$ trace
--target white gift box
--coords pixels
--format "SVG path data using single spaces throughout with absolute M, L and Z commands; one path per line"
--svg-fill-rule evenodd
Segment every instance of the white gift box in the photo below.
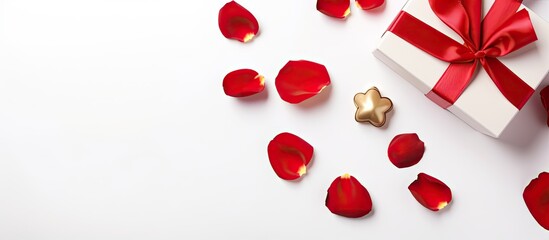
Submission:
M 519 110 L 506 99 L 483 69 L 478 69 L 471 83 L 453 105 L 446 109 L 480 132 L 496 138 L 500 135 Z M 419 49 L 387 30 L 383 35 L 374 55 L 379 59 L 425 94 L 430 92 L 448 67 L 450 63 L 442 61 Z M 498 59 L 532 88 L 536 89 L 549 71 L 549 24 L 527 8 L 538 40 L 508 55 Z M 463 43 L 461 37 L 441 21 L 432 10 L 428 0 L 409 0 L 401 10 L 408 13 L 458 42 Z M 483 17 L 493 4 L 495 0 L 483 0 Z

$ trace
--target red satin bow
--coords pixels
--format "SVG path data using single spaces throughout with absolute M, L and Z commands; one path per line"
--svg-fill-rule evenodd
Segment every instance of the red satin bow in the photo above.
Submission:
M 533 89 L 497 59 L 521 48 L 537 40 L 537 38 L 528 13 L 525 9 L 517 12 L 523 0 L 496 0 L 484 19 L 481 21 L 481 0 L 429 0 L 430 5 L 435 14 L 448 26 L 462 37 L 464 44 L 459 43 L 411 15 L 403 11 L 399 15 L 388 30 L 418 48 L 443 61 L 450 62 L 449 66 L 438 82 L 427 96 L 442 107 L 446 108 L 452 105 L 459 98 L 471 81 L 479 63 L 480 63 L 503 95 L 517 108 L 521 109 L 533 93 Z

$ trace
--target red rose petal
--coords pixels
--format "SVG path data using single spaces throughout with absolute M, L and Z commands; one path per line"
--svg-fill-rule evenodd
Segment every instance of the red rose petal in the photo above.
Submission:
M 423 156 L 425 149 L 424 144 L 419 138 L 417 134 L 413 133 L 409 133 L 407 134 L 402 134 L 395 136 L 389 145 L 388 150 L 388 155 L 390 160 L 396 167 L 400 168 L 404 168 L 412 166 L 416 164 L 420 161 Z
M 311 145 L 299 137 L 293 134 L 285 132 L 278 135 L 272 140 L 270 142 L 268 146 L 268 155 L 272 168 L 279 177 L 286 180 L 294 180 L 299 178 L 306 173 L 308 165 L 312 158 L 314 149 Z
M 372 201 L 369 193 L 365 187 L 355 178 L 348 174 L 342 176 L 335 179 L 329 187 L 325 203 L 327 208 L 333 213 L 342 216 L 352 218 L 358 218 L 367 215 L 372 209 Z
M 547 230 L 549 230 L 549 173 L 543 172 L 539 174 L 538 178 L 532 180 L 524 190 L 523 195 L 524 200 L 528 209 L 534 218 L 541 226 Z
M 317 10 L 328 16 L 336 18 L 344 18 L 349 15 L 350 11 L 350 0 L 317 0 Z
M 318 94 L 326 87 L 330 84 L 330 78 L 326 68 L 322 65 L 314 62 L 303 60 L 297 61 L 290 61 L 280 70 L 278 75 L 275 80 L 275 85 L 280 96 L 284 101 L 295 104 L 301 102 Z
M 226 95 L 234 97 L 244 97 L 256 94 L 264 90 L 264 77 L 260 75 L 255 71 L 250 69 L 240 69 L 231 72 L 227 74 L 223 80 L 223 88 Z
M 437 211 L 442 209 L 450 203 L 452 199 L 452 194 L 450 188 L 445 184 L 441 181 L 435 178 L 424 173 L 420 173 L 415 181 L 410 184 L 408 188 L 414 197 L 420 204 L 429 209 L 433 211 Z
M 547 86 L 540 92 L 542 103 L 546 111 L 548 116 L 547 121 L 547 125 L 549 128 L 549 86 Z
M 259 26 L 258 22 L 254 16 L 250 12 L 235 1 L 232 1 L 227 3 L 220 9 L 218 17 L 218 24 L 221 31 L 224 36 L 229 39 L 234 39 L 243 42 L 247 42 L 251 40 L 257 34 L 259 30 Z
M 357 6 L 358 7 L 364 10 L 368 10 L 376 8 L 381 6 L 384 2 L 384 0 L 356 0 L 355 2 Z

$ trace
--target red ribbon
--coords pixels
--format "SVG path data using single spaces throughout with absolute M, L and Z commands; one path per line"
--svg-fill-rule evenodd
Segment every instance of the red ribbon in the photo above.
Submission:
M 454 104 L 470 83 L 479 63 L 484 68 L 499 90 L 516 108 L 521 109 L 534 92 L 533 89 L 497 59 L 521 48 L 537 40 L 537 38 L 528 13 L 525 9 L 517 12 L 523 0 L 496 0 L 483 20 L 481 20 L 481 10 L 482 0 L 429 0 L 430 6 L 439 19 L 456 32 L 464 40 L 463 44 L 452 39 L 406 12 L 402 11 L 391 25 L 388 30 L 418 48 L 441 60 L 451 63 L 433 89 L 426 96 L 445 109 Z

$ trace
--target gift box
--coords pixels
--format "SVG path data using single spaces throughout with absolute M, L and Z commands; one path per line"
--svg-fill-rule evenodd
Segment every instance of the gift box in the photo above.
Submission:
M 452 113 L 480 132 L 497 138 L 532 95 L 549 71 L 549 24 L 523 5 L 520 0 L 409 0 L 383 35 L 374 55 L 422 92 L 431 100 Z

